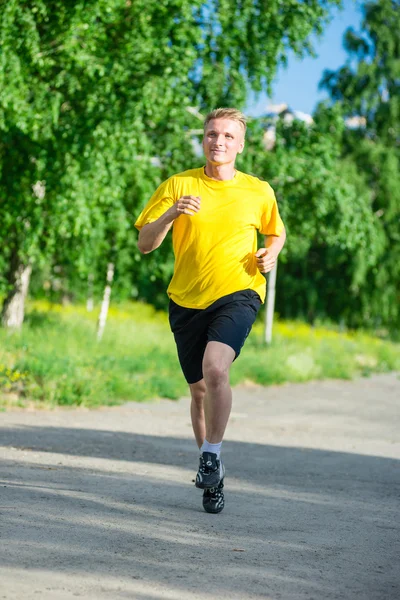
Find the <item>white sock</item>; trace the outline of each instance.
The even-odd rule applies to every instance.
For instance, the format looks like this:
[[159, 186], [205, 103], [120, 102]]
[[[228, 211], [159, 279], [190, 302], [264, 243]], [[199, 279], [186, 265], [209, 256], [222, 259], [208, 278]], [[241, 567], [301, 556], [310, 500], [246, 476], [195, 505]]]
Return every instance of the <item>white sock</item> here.
[[218, 459], [220, 458], [220, 457], [222, 442], [214, 444], [210, 443], [206, 440], [205, 440], [200, 450], [201, 453], [206, 452], [208, 452], [216, 454]]

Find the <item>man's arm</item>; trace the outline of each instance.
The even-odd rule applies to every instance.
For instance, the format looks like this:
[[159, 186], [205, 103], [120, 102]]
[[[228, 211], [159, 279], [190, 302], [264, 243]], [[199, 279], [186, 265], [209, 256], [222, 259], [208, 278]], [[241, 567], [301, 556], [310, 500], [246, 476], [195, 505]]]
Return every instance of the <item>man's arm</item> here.
[[174, 217], [170, 213], [170, 208], [160, 218], [153, 222], [143, 226], [139, 233], [138, 242], [138, 248], [141, 253], [146, 254], [152, 251], [160, 246], [173, 224]]
[[285, 228], [280, 236], [268, 235], [270, 236], [265, 236], [265, 248], [261, 248], [257, 251], [255, 255], [257, 259], [257, 265], [259, 270], [263, 273], [267, 273], [271, 271], [275, 265], [277, 258], [285, 243], [286, 239], [286, 233]]
[[191, 216], [197, 213], [200, 209], [200, 198], [192, 196], [183, 196], [160, 217], [156, 220], [143, 226], [139, 232], [138, 245], [138, 250], [144, 254], [149, 253], [159, 247], [165, 238], [168, 232], [171, 228], [174, 220], [182, 214], [186, 214]]

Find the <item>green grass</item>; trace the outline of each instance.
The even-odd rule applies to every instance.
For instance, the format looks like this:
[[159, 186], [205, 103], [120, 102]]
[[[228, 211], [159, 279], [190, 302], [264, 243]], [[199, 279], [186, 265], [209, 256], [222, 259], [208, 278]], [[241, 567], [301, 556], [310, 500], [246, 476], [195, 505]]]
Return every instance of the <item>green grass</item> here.
[[[0, 331], [0, 406], [7, 406], [73, 406], [80, 405], [89, 407], [117, 404], [130, 400], [142, 401], [156, 397], [177, 399], [188, 391], [179, 367], [173, 338], [169, 328], [166, 314], [157, 312], [149, 306], [137, 303], [111, 309], [102, 343], [95, 341], [97, 312], [87, 313], [83, 306], [63, 307], [35, 301], [29, 305], [25, 324], [21, 332]], [[231, 374], [232, 384], [250, 380], [263, 385], [327, 378], [351, 378], [355, 376], [400, 369], [400, 346], [362, 333], [342, 333], [323, 327], [312, 328], [306, 324], [293, 322], [277, 322], [274, 328], [274, 342], [269, 348], [263, 343], [263, 325], [259, 321], [253, 329], [238, 361], [234, 363]]]

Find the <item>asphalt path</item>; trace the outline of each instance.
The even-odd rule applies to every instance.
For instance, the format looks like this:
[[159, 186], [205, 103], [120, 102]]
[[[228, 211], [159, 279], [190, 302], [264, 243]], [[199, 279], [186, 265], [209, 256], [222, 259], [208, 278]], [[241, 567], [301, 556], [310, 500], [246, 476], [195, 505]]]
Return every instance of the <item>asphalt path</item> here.
[[268, 387], [242, 386], [235, 389], [233, 410], [222, 451], [226, 467], [226, 508], [217, 516], [203, 512], [200, 492], [193, 483], [198, 460], [190, 426], [188, 398], [175, 402], [162, 400], [147, 404], [130, 403], [121, 407], [96, 410], [12, 411], [0, 414], [0, 598], [10, 600], [106, 599], [171, 600], [217, 599], [348, 600], [400, 600], [400, 379], [396, 373], [352, 381], [331, 381]]

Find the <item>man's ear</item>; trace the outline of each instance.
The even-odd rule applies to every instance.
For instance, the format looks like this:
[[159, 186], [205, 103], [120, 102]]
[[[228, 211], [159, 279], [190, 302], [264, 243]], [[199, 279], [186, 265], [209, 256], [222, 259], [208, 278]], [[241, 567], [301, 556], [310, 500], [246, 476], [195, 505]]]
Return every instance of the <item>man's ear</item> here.
[[240, 150], [239, 148], [238, 152], [240, 155], [243, 151], [245, 145], [245, 141], [244, 139], [240, 145]]

